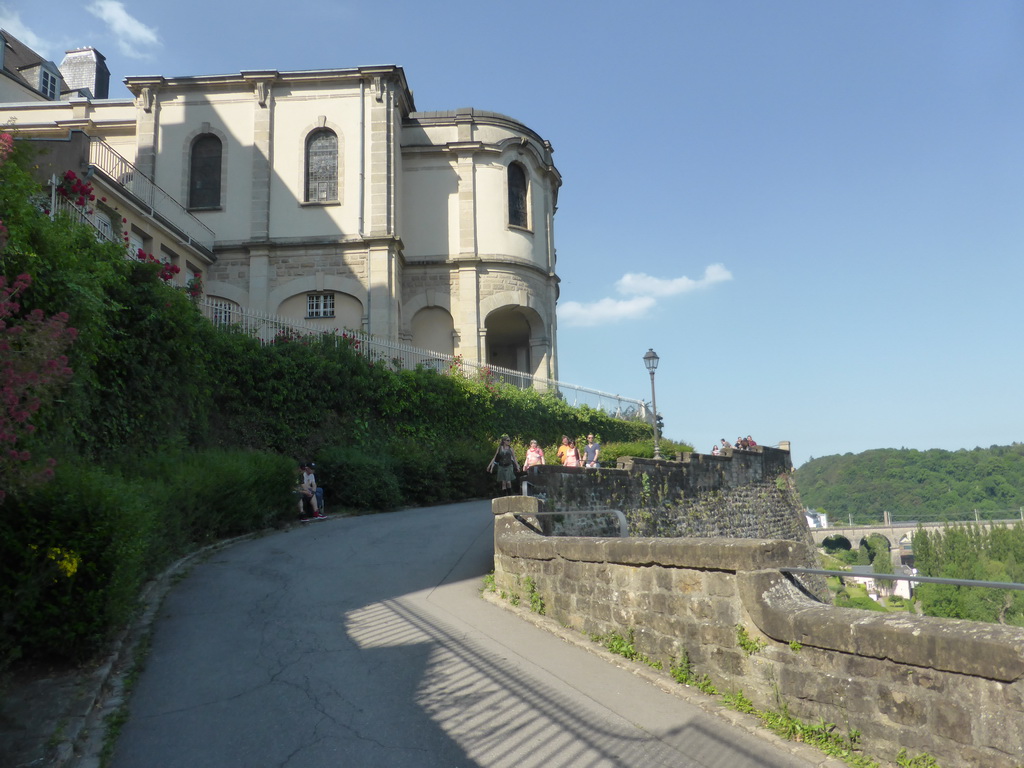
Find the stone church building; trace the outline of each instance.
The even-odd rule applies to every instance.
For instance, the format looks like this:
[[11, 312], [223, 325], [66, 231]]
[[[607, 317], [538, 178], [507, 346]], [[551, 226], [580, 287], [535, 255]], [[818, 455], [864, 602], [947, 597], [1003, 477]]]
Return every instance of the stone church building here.
[[[96, 151], [112, 152], [126, 161], [119, 181], [130, 189], [134, 175], [148, 179], [212, 233], [205, 264], [180, 264], [186, 275], [202, 267], [205, 293], [227, 317], [237, 308], [269, 313], [327, 329], [355, 329], [475, 361], [557, 380], [556, 307], [558, 292], [552, 225], [561, 178], [552, 161], [552, 146], [528, 127], [504, 115], [471, 109], [418, 113], [402, 67], [384, 66], [308, 71], [247, 70], [236, 74], [186, 77], [128, 77], [125, 82], [134, 99], [104, 99], [71, 87], [60, 98], [0, 103], [0, 121], [13, 120], [20, 134], [58, 139], [72, 132], [86, 133], [92, 142], [88, 164], [96, 164]], [[164, 258], [180, 258], [170, 248]]]

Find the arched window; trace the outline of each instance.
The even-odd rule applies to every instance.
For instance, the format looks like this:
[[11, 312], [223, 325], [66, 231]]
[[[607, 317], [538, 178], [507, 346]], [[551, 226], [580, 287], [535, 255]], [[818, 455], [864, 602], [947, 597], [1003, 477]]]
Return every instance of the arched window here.
[[216, 208], [220, 207], [222, 146], [220, 139], [213, 134], [206, 133], [196, 138], [192, 146], [190, 162], [189, 191], [189, 208]]
[[508, 194], [508, 220], [510, 226], [528, 228], [529, 224], [528, 215], [528, 192], [526, 172], [521, 164], [514, 162], [508, 166], [507, 178]]
[[328, 129], [320, 129], [310, 134], [306, 146], [306, 202], [338, 201], [338, 139], [336, 134]]

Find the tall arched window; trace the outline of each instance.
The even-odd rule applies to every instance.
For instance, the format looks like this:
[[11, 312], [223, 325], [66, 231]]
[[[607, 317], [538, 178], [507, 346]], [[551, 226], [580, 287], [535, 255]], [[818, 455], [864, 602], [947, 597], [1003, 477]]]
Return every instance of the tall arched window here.
[[508, 195], [508, 220], [510, 226], [528, 228], [529, 224], [528, 215], [528, 192], [526, 172], [521, 163], [513, 162], [508, 167], [507, 177]]
[[192, 146], [190, 162], [189, 191], [189, 208], [216, 208], [220, 206], [221, 196], [221, 177], [222, 145], [220, 140], [216, 135], [207, 133], [196, 138]]
[[338, 201], [338, 137], [331, 129], [320, 129], [310, 134], [306, 146], [306, 202]]

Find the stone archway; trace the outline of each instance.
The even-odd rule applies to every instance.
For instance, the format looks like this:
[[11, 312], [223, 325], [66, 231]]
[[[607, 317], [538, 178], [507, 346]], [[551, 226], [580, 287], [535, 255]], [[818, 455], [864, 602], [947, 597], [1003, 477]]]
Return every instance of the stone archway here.
[[531, 324], [526, 312], [533, 312], [522, 307], [513, 306], [500, 309], [489, 314], [485, 320], [486, 340], [486, 364], [532, 374], [537, 362], [531, 359]]

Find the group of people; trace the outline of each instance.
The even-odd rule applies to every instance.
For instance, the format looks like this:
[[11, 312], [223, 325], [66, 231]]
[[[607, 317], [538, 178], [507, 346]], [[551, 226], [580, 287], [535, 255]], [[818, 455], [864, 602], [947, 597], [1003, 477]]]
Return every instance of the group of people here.
[[323, 511], [323, 489], [317, 485], [313, 463], [300, 463], [298, 467], [299, 481], [296, 490], [300, 497], [298, 505], [300, 517], [307, 517], [307, 506], [310, 512], [308, 517], [317, 518], [322, 518], [326, 517]]
[[720, 444], [714, 445], [711, 451], [711, 455], [720, 455], [723, 450], [733, 449], [736, 450], [750, 450], [757, 446], [757, 444], [750, 435], [743, 437], [738, 437], [734, 444], [730, 444], [725, 438], [720, 439]]
[[563, 434], [561, 444], [557, 450], [557, 457], [562, 466], [595, 468], [599, 466], [598, 461], [601, 448], [600, 443], [596, 442], [593, 434], [589, 434], [583, 447], [582, 454], [575, 440]]
[[[513, 483], [518, 475], [532, 467], [546, 464], [544, 452], [535, 439], [530, 441], [521, 467], [511, 446], [511, 438], [507, 435], [502, 435], [497, 449], [487, 468], [488, 473], [497, 470], [497, 479], [503, 496], [511, 493]], [[560, 464], [567, 467], [586, 467], [595, 468], [599, 466], [600, 445], [593, 434], [588, 434], [582, 454], [575, 441], [566, 435], [562, 436], [561, 444], [557, 450], [556, 457]]]

